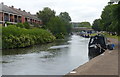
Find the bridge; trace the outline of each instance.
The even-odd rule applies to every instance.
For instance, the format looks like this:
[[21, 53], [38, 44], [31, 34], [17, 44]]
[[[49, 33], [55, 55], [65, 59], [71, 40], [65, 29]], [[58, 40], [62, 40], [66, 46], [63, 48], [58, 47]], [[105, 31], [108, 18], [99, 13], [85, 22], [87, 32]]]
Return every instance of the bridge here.
[[73, 27], [73, 29], [72, 27], [73, 31], [93, 31], [93, 29], [88, 27]]
[[72, 29], [79, 30], [88, 30], [86, 31], [90, 30], [94, 30], [92, 28], [86, 27], [75, 27]]
[[94, 30], [90, 27], [86, 27], [86, 24], [83, 25], [85, 26], [80, 26], [80, 23], [82, 22], [71, 22], [72, 26], [72, 30], [75, 31], [92, 31]]

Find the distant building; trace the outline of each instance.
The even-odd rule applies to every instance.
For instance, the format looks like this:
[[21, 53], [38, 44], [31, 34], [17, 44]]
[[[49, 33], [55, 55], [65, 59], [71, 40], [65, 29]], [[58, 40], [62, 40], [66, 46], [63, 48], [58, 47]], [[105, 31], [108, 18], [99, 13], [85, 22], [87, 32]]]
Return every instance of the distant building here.
[[90, 27], [87, 27], [83, 26], [85, 27], [80, 27], [80, 23], [82, 22], [71, 22], [72, 26], [72, 30], [75, 31], [92, 31], [94, 30]]
[[42, 21], [41, 20], [37, 18], [38, 17], [29, 13], [31, 12], [26, 12], [24, 9], [23, 11], [19, 8], [20, 9], [14, 8], [14, 6], [9, 7], [6, 5], [3, 4], [5, 3], [0, 3], [0, 24], [3, 24], [4, 26], [5, 22], [6, 22], [14, 24], [18, 23], [22, 23], [27, 22], [31, 24], [36, 24], [41, 25], [42, 23]]
[[78, 27], [79, 27], [80, 22], [71, 22], [73, 28]]

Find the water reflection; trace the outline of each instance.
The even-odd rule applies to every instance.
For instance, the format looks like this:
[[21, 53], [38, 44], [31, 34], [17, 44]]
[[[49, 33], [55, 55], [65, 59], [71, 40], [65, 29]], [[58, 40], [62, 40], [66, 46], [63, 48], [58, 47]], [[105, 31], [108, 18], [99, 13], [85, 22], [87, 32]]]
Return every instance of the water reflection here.
[[53, 46], [48, 49], [57, 49], [66, 48], [70, 46], [68, 45], [61, 45], [57, 46]]
[[3, 50], [3, 74], [6, 75], [63, 75], [71, 71], [77, 67], [85, 63], [89, 60], [88, 57], [88, 41], [90, 40], [76, 35], [72, 35], [74, 36], [68, 37], [64, 40], [58, 40], [53, 43], [42, 45], [38, 45], [27, 48], [17, 49]]
[[35, 45], [30, 47], [24, 48], [12, 49], [8, 49], [2, 50], [2, 54], [3, 56], [6, 55], [11, 55], [24, 54], [32, 53], [36, 52], [45, 51], [49, 51], [49, 48], [52, 46], [60, 45], [63, 46], [60, 44], [69, 44], [65, 42], [70, 38], [66, 38], [65, 40], [56, 40], [55, 42], [47, 44], [39, 45]]

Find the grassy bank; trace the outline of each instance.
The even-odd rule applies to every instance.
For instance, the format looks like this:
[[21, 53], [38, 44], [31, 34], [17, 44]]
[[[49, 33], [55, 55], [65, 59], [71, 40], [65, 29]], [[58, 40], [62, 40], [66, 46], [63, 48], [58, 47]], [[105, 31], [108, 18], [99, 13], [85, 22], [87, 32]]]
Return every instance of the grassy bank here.
[[[116, 39], [120, 41], [120, 36], [112, 35], [107, 34], [109, 33], [102, 33], [103, 35], [109, 38], [113, 38]], [[98, 34], [96, 33], [92, 34], [89, 36], [94, 36]]]
[[112, 35], [107, 34], [109, 33], [104, 33], [105, 36], [109, 38], [113, 38], [116, 39], [120, 40], [119, 37], [120, 39], [120, 36]]
[[17, 48], [26, 47], [31, 45], [40, 44], [47, 43], [51, 42], [55, 40], [55, 38], [52, 34], [45, 30], [37, 28], [29, 29], [22, 28], [14, 26], [15, 25], [11, 25], [7, 27], [3, 27], [2, 30], [2, 48], [6, 48], [4, 49], [9, 48]]

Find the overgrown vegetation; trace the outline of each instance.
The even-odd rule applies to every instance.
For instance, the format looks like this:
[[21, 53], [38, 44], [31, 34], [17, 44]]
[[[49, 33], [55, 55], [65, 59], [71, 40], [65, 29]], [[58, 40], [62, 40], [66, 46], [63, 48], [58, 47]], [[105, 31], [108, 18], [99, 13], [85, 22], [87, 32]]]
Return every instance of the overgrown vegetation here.
[[38, 19], [39, 17], [41, 19], [43, 23], [45, 28], [46, 28], [46, 25], [52, 17], [55, 17], [55, 13], [57, 13], [55, 11], [50, 9], [49, 7], [45, 7], [42, 11], [37, 12]]
[[43, 23], [44, 26], [42, 28], [46, 29], [53, 33], [54, 36], [58, 39], [64, 38], [65, 35], [70, 33], [71, 31], [71, 23], [70, 25], [71, 18], [67, 12], [62, 12], [57, 16], [55, 16], [55, 11], [50, 9], [50, 8], [47, 7], [45, 8], [41, 11], [37, 12], [37, 14], [38, 18], [42, 19]]
[[70, 33], [71, 28], [70, 30], [71, 25], [68, 23], [64, 21], [60, 18], [58, 17], [53, 17], [55, 18], [50, 18], [52, 19], [48, 22], [47, 27], [55, 36], [58, 40], [59, 39], [64, 38], [65, 35], [69, 33]]
[[100, 19], [96, 19], [93, 23], [93, 24], [92, 28], [97, 31], [103, 31], [112, 32], [116, 32], [119, 36], [120, 34], [120, 30], [119, 32], [120, 24], [120, 1], [118, 4], [114, 4], [108, 5], [104, 8], [102, 14], [101, 13], [101, 18]]
[[23, 23], [24, 24], [20, 23], [17, 23], [16, 26], [22, 28], [30, 29], [30, 24], [27, 22]]
[[37, 28], [29, 29], [21, 28], [14, 25], [10, 25], [7, 27], [2, 27], [2, 48], [18, 48], [25, 47], [36, 44], [48, 43], [54, 41], [55, 39], [55, 38], [52, 34], [45, 30]]

